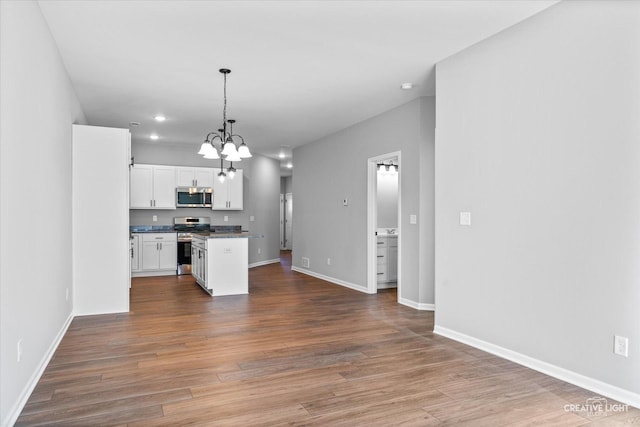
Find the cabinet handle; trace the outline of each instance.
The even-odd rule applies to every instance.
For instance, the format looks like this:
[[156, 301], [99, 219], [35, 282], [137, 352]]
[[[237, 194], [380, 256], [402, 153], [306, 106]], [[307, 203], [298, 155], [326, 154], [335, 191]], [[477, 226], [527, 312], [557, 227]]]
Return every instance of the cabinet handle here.
[[153, 207], [153, 200], [150, 200], [150, 207]]
[[377, 273], [377, 275], [384, 275], [384, 273]]
[[381, 258], [385, 257], [383, 256], [385, 255], [379, 255], [376, 257]]
[[383, 244], [385, 243], [383, 242], [377, 242], [378, 245]]

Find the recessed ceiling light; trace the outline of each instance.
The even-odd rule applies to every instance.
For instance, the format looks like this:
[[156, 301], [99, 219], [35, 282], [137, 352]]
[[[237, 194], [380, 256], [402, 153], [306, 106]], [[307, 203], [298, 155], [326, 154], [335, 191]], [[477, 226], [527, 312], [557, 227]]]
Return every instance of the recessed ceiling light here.
[[401, 84], [401, 89], [405, 90], [409, 90], [413, 88], [414, 87], [413, 83], [407, 82]]
[[160, 137], [156, 134], [151, 134], [150, 137], [150, 139], [154, 140], [158, 140], [159, 138]]
[[166, 120], [166, 117], [162, 115], [157, 115], [153, 118], [158, 122], [162, 122]]
[[293, 167], [293, 166], [291, 162], [290, 162], [285, 166], [290, 169]]
[[285, 159], [285, 155], [284, 152], [280, 152], [279, 154], [279, 158], [283, 159], [284, 157]]

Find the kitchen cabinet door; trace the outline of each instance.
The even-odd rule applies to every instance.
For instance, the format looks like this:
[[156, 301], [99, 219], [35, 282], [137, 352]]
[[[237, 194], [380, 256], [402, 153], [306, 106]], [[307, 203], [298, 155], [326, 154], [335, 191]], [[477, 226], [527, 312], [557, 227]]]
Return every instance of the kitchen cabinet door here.
[[179, 187], [204, 187], [209, 188], [213, 187], [214, 173], [213, 168], [195, 167], [175, 167], [176, 174], [176, 181], [175, 185]]
[[214, 191], [212, 209], [215, 210], [243, 210], [243, 171], [238, 169], [233, 179], [227, 178], [224, 183], [220, 183], [220, 182], [216, 175], [220, 172], [220, 168], [214, 168], [215, 178], [213, 184]]
[[176, 186], [175, 181], [175, 168], [172, 166], [154, 166], [154, 173], [153, 187], [154, 195], [154, 208], [174, 209], [176, 208], [175, 203], [175, 190]]
[[142, 270], [159, 270], [159, 261], [160, 257], [159, 248], [160, 243], [153, 241], [143, 242], [142, 249]]
[[194, 168], [190, 167], [175, 167], [175, 171], [176, 181], [175, 185], [178, 187], [192, 187], [196, 186], [195, 183], [194, 172]]
[[222, 170], [219, 168], [214, 168], [214, 172], [215, 178], [213, 182], [213, 197], [212, 210], [227, 210], [228, 200], [228, 179], [225, 179], [225, 182], [221, 183], [218, 178], [218, 173]]
[[194, 168], [194, 180], [197, 187], [201, 187], [212, 188], [214, 183], [214, 173], [213, 168]]
[[153, 207], [153, 167], [150, 165], [145, 165], [137, 164], [130, 168], [130, 208], [136, 209], [137, 208], [148, 209]]
[[233, 210], [243, 210], [243, 170], [237, 170], [234, 178], [226, 181], [228, 181], [228, 209]]
[[159, 269], [163, 270], [166, 269], [177, 269], [177, 242], [164, 241], [160, 243], [159, 258]]
[[175, 209], [175, 184], [176, 180], [175, 173], [175, 167], [171, 166], [137, 164], [130, 168], [130, 209]]

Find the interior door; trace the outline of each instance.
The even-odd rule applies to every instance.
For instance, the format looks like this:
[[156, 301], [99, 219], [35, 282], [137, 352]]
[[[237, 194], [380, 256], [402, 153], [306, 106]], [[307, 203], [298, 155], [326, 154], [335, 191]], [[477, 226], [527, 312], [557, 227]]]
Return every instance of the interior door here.
[[290, 250], [292, 249], [292, 226], [293, 204], [293, 197], [292, 193], [287, 193], [285, 196], [285, 249]]

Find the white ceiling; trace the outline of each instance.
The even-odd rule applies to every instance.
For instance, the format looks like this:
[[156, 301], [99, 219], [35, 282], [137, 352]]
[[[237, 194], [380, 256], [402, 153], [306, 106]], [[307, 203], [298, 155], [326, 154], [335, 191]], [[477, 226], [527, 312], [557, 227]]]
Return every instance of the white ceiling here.
[[[133, 142], [149, 142], [149, 134], [156, 132], [161, 138], [155, 144], [191, 144], [196, 151], [207, 132], [217, 130], [222, 122], [223, 77], [217, 70], [224, 67], [233, 70], [228, 77], [228, 117], [238, 120], [234, 131], [242, 135], [252, 151], [276, 158], [281, 145], [295, 147], [313, 141], [423, 95], [433, 95], [435, 88], [435, 63], [556, 3], [552, 1], [484, 1], [84, 1], [46, 1], [39, 1], [90, 125], [127, 127], [131, 121], [141, 122], [132, 131]], [[409, 91], [399, 89], [402, 82], [412, 82], [418, 86]], [[163, 124], [152, 119], [159, 112], [168, 118]]]

